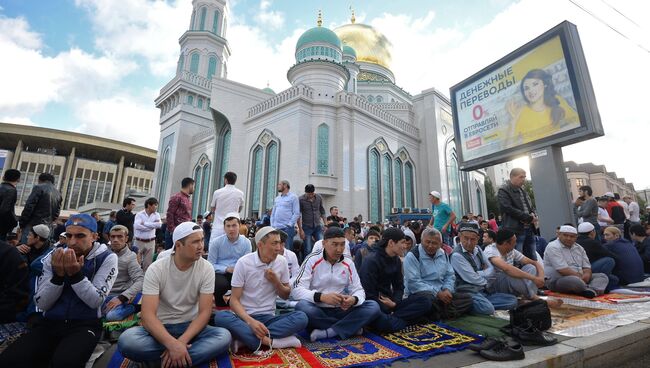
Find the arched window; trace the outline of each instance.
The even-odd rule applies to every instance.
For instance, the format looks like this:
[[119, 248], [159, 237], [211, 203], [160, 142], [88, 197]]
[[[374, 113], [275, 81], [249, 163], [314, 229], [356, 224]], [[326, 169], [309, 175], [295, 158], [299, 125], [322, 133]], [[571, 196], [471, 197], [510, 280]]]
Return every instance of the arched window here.
[[[166, 192], [167, 180], [169, 175], [170, 155], [171, 148], [168, 146], [164, 149], [162, 157], [161, 166], [158, 185], [158, 197], [162, 199]], [[165, 201], [161, 200], [159, 204], [159, 211], [164, 211], [166, 203]]]
[[394, 162], [394, 170], [393, 168], [395, 183], [395, 207], [399, 208], [403, 207], [403, 191], [402, 168], [402, 162], [398, 157]]
[[392, 187], [393, 189], [392, 180], [392, 160], [389, 154], [383, 154], [381, 171], [382, 173], [382, 183], [383, 215], [383, 219], [390, 213], [392, 206]]
[[379, 176], [380, 172], [379, 167], [379, 154], [376, 149], [371, 149], [369, 153], [369, 212], [370, 220], [374, 222], [381, 220], [380, 209], [381, 206], [380, 201], [380, 180]]
[[191, 20], [189, 29], [191, 30], [195, 30], [196, 29], [195, 25], [195, 21], [196, 11], [192, 11]]
[[267, 171], [266, 180], [266, 208], [270, 208], [273, 207], [274, 200], [276, 196], [277, 192], [278, 172], [278, 146], [275, 142], [271, 142], [267, 148], [266, 173]]
[[370, 94], [367, 98], [368, 102], [373, 103], [374, 103], [374, 97], [371, 95]]
[[223, 140], [221, 152], [222, 163], [221, 166], [221, 172], [219, 178], [220, 181], [224, 176], [228, 170], [229, 164], [229, 159], [231, 136], [231, 130], [229, 129], [223, 134]]
[[177, 65], [177, 74], [178, 74], [182, 73], [184, 66], [184, 56], [182, 52], [181, 51], [181, 56], [180, 54], [179, 59]]
[[192, 217], [195, 218], [200, 214], [204, 213], [207, 209], [210, 185], [210, 178], [211, 164], [206, 155], [203, 154], [195, 166], [193, 179], [195, 180], [195, 192], [192, 203]]
[[188, 105], [192, 105], [193, 106], [194, 99], [192, 95], [188, 95], [187, 98], [187, 103]]
[[322, 123], [324, 124], [319, 125], [317, 132], [317, 174], [322, 175], [329, 175], [329, 125]]
[[267, 209], [273, 207], [274, 202], [277, 192], [277, 186], [279, 171], [279, 156], [280, 142], [270, 131], [264, 130], [260, 135], [257, 141], [253, 146], [251, 158], [251, 169], [250, 200], [251, 206], [248, 210], [251, 216], [257, 215], [261, 217], [262, 213]]
[[376, 99], [376, 103], [383, 103], [383, 97], [381, 96], [377, 96]]
[[200, 96], [197, 100], [197, 107], [200, 109], [204, 108], [203, 107], [203, 98], [201, 97]]
[[218, 26], [219, 18], [220, 14], [218, 10], [215, 10], [213, 15], [212, 32], [212, 33], [217, 34], [218, 34]]
[[195, 74], [198, 74], [200, 56], [198, 52], [195, 52], [191, 54], [190, 71], [191, 72]]
[[213, 56], [212, 55], [209, 59], [208, 67], [207, 78], [209, 80], [211, 80], [216, 71], [217, 63], [217, 58]]
[[205, 25], [207, 10], [204, 6], [200, 11], [200, 16], [199, 27], [198, 29], [202, 31], [205, 30]]
[[252, 211], [259, 213], [261, 218], [260, 210], [261, 200], [262, 178], [263, 174], [263, 155], [264, 151], [262, 146], [259, 145], [254, 149], [252, 157], [253, 161], [251, 166], [252, 168], [252, 185], [251, 192], [252, 202], [251, 200]]
[[411, 208], [415, 207], [414, 188], [414, 177], [415, 177], [413, 165], [409, 161], [404, 165], [405, 171], [405, 181], [404, 179], [405, 185], [406, 203], [406, 207], [411, 207]]

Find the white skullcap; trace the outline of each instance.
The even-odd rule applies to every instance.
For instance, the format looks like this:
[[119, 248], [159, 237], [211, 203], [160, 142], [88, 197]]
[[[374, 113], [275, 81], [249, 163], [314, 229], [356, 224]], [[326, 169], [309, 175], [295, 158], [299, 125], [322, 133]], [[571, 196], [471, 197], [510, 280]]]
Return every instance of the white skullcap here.
[[575, 227], [568, 225], [564, 225], [560, 227], [559, 232], [561, 233], [565, 233], [576, 234], [577, 236], [577, 231]]
[[587, 233], [589, 233], [595, 229], [594, 225], [588, 222], [582, 222], [578, 227], [578, 232], [582, 234]]

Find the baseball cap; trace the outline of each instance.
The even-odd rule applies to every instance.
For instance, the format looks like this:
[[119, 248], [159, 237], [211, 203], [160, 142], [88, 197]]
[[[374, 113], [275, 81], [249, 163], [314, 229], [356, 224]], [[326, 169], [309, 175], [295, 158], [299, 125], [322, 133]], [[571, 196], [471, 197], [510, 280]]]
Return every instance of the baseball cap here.
[[63, 233], [59, 234], [59, 238], [63, 237], [66, 238], [67, 238], [67, 233], [65, 232], [61, 232]]
[[257, 232], [255, 236], [255, 241], [256, 243], [260, 242], [262, 238], [271, 233], [279, 234], [278, 230], [270, 226], [266, 226], [257, 231]]
[[71, 226], [80, 226], [85, 228], [93, 232], [97, 232], [97, 222], [91, 215], [87, 214], [75, 214], [71, 215], [65, 225], [66, 227]]
[[32, 231], [37, 235], [42, 238], [46, 239], [49, 238], [50, 230], [48, 226], [43, 224], [40, 224], [33, 227], [32, 226]]
[[479, 234], [479, 227], [476, 223], [470, 222], [466, 222], [468, 223], [462, 223], [459, 227], [458, 233], [465, 232], [472, 232], [478, 234]]
[[174, 245], [178, 241], [194, 233], [203, 231], [201, 227], [197, 224], [191, 221], [187, 221], [180, 224], [174, 229], [172, 238]]
[[589, 233], [595, 229], [594, 225], [588, 222], [584, 222], [578, 225], [578, 233], [585, 234], [585, 233]]
[[213, 212], [209, 211], [206, 211], [203, 215], [204, 218], [206, 218]]
[[441, 195], [440, 192], [436, 191], [431, 191], [429, 194], [434, 197], [440, 199], [441, 199]]
[[602, 196], [610, 198], [614, 198], [614, 194], [611, 192], [607, 192]]
[[576, 234], [577, 236], [577, 231], [575, 227], [568, 225], [564, 225], [560, 227], [559, 232], [561, 233], [565, 233]]

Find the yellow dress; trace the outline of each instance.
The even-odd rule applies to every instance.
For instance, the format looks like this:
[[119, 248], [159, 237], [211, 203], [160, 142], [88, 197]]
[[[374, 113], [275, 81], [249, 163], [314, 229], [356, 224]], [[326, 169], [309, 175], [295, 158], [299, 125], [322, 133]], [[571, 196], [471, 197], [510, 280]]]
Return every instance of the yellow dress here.
[[523, 143], [527, 143], [541, 139], [571, 128], [576, 128], [580, 126], [579, 118], [575, 110], [569, 106], [565, 99], [559, 96], [556, 96], [560, 103], [560, 107], [565, 111], [564, 119], [557, 124], [553, 124], [551, 117], [551, 109], [548, 107], [542, 111], [536, 111], [532, 109], [527, 105], [523, 107], [519, 116], [515, 124], [515, 138], [521, 137]]

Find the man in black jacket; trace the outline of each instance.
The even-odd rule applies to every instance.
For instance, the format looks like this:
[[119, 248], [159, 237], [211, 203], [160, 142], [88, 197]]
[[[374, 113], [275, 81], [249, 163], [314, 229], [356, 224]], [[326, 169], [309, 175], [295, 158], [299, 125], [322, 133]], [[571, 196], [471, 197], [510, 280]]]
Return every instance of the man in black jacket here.
[[17, 194], [16, 187], [21, 175], [19, 171], [14, 169], [7, 169], [4, 175], [2, 184], [0, 184], [0, 240], [5, 241], [7, 235], [12, 229], [16, 227], [17, 223], [14, 207], [17, 199]]
[[54, 220], [58, 218], [61, 209], [62, 197], [59, 191], [54, 184], [55, 180], [54, 176], [49, 173], [41, 173], [38, 178], [38, 185], [34, 186], [27, 200], [19, 220], [20, 226], [22, 230], [22, 236], [21, 243], [26, 243], [28, 234], [33, 226], [40, 224], [44, 224], [50, 226]]
[[0, 323], [16, 322], [16, 314], [24, 309], [28, 305], [29, 287], [29, 268], [24, 260], [16, 248], [3, 241], [0, 241]]
[[576, 243], [583, 247], [591, 264], [592, 272], [595, 273], [603, 273], [607, 275], [609, 280], [607, 291], [619, 284], [619, 278], [613, 274], [613, 270], [616, 264], [617, 256], [606, 248], [600, 241], [596, 239], [596, 231], [594, 225], [589, 222], [583, 222], [578, 227], [578, 236]]
[[510, 173], [510, 180], [505, 183], [498, 191], [498, 200], [501, 213], [503, 217], [501, 227], [514, 232], [517, 236], [516, 249], [532, 260], [537, 260], [536, 253], [536, 247], [533, 229], [533, 222], [536, 221], [536, 214], [531, 200], [527, 193], [523, 188], [526, 178], [526, 171], [520, 168], [513, 168]]
[[400, 257], [404, 255], [406, 248], [405, 234], [398, 228], [388, 228], [384, 232], [380, 241], [375, 246], [377, 251], [369, 252], [363, 260], [360, 274], [361, 282], [366, 294], [366, 300], [374, 300], [379, 304], [381, 312], [376, 320], [372, 323], [372, 327], [380, 332], [394, 332], [402, 329], [428, 314], [432, 306], [431, 301], [426, 295], [419, 294], [403, 299], [404, 291], [404, 283], [402, 265]]
[[135, 199], [128, 197], [123, 200], [123, 208], [119, 210], [116, 214], [116, 223], [125, 226], [129, 230], [128, 234], [129, 236], [128, 240], [129, 244], [133, 245], [133, 236], [134, 232], [133, 230], [134, 226], [135, 214], [132, 212], [135, 207], [136, 203]]

